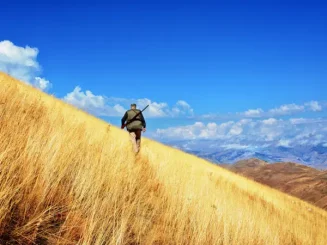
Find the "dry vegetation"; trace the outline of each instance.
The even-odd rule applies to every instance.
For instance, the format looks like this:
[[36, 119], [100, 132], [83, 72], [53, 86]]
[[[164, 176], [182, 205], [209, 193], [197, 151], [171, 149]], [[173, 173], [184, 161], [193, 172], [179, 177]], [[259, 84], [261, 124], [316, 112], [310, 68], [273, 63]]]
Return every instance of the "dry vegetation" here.
[[70, 106], [54, 98], [0, 73], [0, 171], [0, 244], [179, 244], [281, 244], [325, 245], [327, 240], [327, 212], [290, 196], [242, 177], [198, 158], [144, 138], [141, 153], [137, 158], [133, 154], [127, 133]]
[[231, 165], [226, 164], [224, 165], [220, 165], [234, 172], [252, 179], [258, 182], [269, 186], [313, 204], [323, 209], [327, 210], [327, 171], [318, 170], [304, 165], [288, 162], [278, 162], [269, 164], [263, 161], [256, 159], [246, 159], [248, 160], [243, 160]]

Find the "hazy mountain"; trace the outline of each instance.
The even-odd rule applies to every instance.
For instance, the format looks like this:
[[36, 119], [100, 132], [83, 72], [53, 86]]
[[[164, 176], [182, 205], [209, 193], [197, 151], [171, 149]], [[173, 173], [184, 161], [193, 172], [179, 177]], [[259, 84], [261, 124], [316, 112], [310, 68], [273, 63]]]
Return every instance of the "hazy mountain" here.
[[231, 146], [232, 147], [223, 147], [213, 140], [195, 140], [191, 141], [187, 140], [182, 140], [176, 141], [165, 142], [165, 144], [169, 145], [208, 160], [215, 163], [226, 163], [231, 164], [244, 159], [255, 158], [260, 159], [269, 163], [278, 162], [291, 162], [298, 163], [320, 169], [327, 169], [327, 147], [322, 144], [314, 146], [301, 146], [301, 145], [291, 148], [281, 146], [275, 147], [249, 148], [244, 147], [240, 148]]

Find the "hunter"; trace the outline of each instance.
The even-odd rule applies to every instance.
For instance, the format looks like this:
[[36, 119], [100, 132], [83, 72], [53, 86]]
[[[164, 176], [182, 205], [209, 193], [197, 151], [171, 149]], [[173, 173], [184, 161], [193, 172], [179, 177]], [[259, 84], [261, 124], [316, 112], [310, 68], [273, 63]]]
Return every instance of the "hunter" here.
[[[126, 111], [122, 119], [121, 120], [121, 129], [125, 129], [124, 128], [125, 121], [127, 121], [127, 131], [129, 132], [130, 138], [132, 142], [135, 153], [138, 153], [140, 149], [141, 141], [141, 133], [146, 131], [146, 123], [142, 113], [143, 112], [138, 109], [136, 109], [136, 104], [131, 104], [131, 109]], [[140, 114], [133, 120], [132, 120], [134, 116], [138, 113]]]

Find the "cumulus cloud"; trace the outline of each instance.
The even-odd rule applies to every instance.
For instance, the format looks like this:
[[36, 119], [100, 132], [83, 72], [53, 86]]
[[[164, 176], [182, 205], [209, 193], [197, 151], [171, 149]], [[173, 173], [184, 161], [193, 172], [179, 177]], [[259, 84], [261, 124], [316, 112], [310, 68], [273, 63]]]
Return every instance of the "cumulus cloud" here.
[[290, 121], [291, 124], [298, 124], [307, 123], [309, 119], [301, 118], [291, 118]]
[[51, 88], [52, 86], [52, 85], [49, 80], [47, 80], [44, 78], [39, 77], [35, 77], [34, 80], [34, 84], [33, 82], [34, 87], [39, 88], [41, 90], [45, 91]]
[[209, 136], [207, 130], [206, 131], [204, 136], [203, 133], [203, 129], [206, 129], [206, 126], [201, 122], [196, 122], [192, 125], [191, 125], [180, 127], [172, 127], [165, 129], [157, 129], [156, 133], [158, 137], [166, 138], [185, 139], [194, 139], [200, 136], [205, 138]]
[[238, 126], [239, 125], [235, 125], [230, 129], [229, 134], [234, 135], [238, 135], [242, 133], [243, 131], [242, 127]]
[[195, 122], [194, 124], [185, 126], [177, 127], [171, 127], [164, 129], [157, 129], [156, 136], [163, 138], [172, 139], [202, 139], [225, 138], [230, 131], [232, 126], [236, 124], [232, 121], [221, 123], [222, 124], [217, 124], [213, 122], [206, 124], [202, 122]]
[[0, 42], [0, 70], [14, 77], [35, 87], [41, 90], [45, 91], [51, 88], [51, 82], [43, 78], [38, 76], [41, 72], [41, 67], [38, 62], [37, 58], [39, 51], [37, 48], [28, 46], [22, 47], [18, 46], [14, 44], [9, 40], [5, 40]]
[[252, 118], [271, 118], [281, 116], [292, 115], [308, 111], [315, 112], [319, 112], [326, 108], [327, 108], [327, 103], [315, 101], [310, 101], [300, 105], [294, 103], [290, 104], [285, 104], [275, 108], [266, 110], [266, 111], [260, 108], [254, 109], [250, 109], [246, 111], [242, 112], [230, 113], [222, 115], [213, 113], [203, 115], [196, 117], [199, 119], [206, 119], [217, 120], [219, 119], [224, 120], [229, 119]]
[[181, 100], [180, 99], [172, 109], [172, 114], [176, 115], [180, 115], [180, 114], [184, 115], [188, 115], [192, 116], [194, 115], [194, 111], [190, 105], [185, 101]]
[[309, 110], [316, 111], [320, 111], [322, 110], [322, 106], [318, 103], [320, 102], [314, 101], [310, 101], [312, 102], [305, 103], [305, 105], [308, 109], [309, 107]]
[[272, 116], [272, 117], [284, 115], [290, 115], [307, 111], [311, 111], [316, 112], [322, 111], [323, 107], [318, 101], [309, 101], [311, 102], [307, 102], [302, 105], [292, 104], [286, 104], [281, 106], [277, 108], [271, 109], [265, 114], [268, 116]]
[[[97, 116], [118, 116], [128, 109], [131, 103], [136, 103], [139, 108], [143, 108], [147, 105], [149, 105], [148, 109], [144, 112], [145, 116], [154, 118], [173, 117], [188, 117], [199, 120], [206, 119], [217, 119], [215, 114], [201, 115], [195, 115], [193, 108], [184, 100], [177, 101], [174, 105], [170, 106], [165, 102], [159, 102], [153, 101], [147, 98], [132, 99], [112, 97], [107, 97], [103, 95], [94, 95], [91, 91], [87, 90], [84, 93], [78, 85], [73, 91], [69, 93], [63, 98], [65, 101], [70, 103]], [[322, 110], [323, 106], [317, 101], [312, 101], [302, 105], [290, 104], [286, 104], [276, 108], [265, 111], [260, 108], [248, 110], [242, 113], [220, 115], [218, 118], [224, 120], [229, 119], [240, 119], [240, 115], [246, 118], [239, 121], [239, 124], [242, 122], [251, 122], [251, 118], [263, 118], [267, 117], [267, 119], [262, 121], [263, 124], [270, 125], [276, 124], [279, 121], [273, 117], [277, 117], [275, 116], [289, 115], [307, 110], [316, 112]], [[237, 124], [234, 128], [230, 129], [229, 134], [236, 135], [242, 133], [242, 126]], [[291, 119], [293, 124], [299, 123], [301, 119]], [[205, 136], [210, 132], [203, 131], [201, 135]], [[42, 85], [37, 86], [43, 88]], [[46, 84], [43, 87], [48, 87]]]
[[276, 108], [269, 110], [270, 113], [275, 116], [280, 115], [288, 115], [297, 112], [303, 112], [305, 108], [303, 105], [297, 105], [293, 103], [294, 104], [289, 104], [283, 105], [278, 108]]
[[290, 123], [295, 124], [305, 124], [309, 125], [310, 124], [321, 123], [325, 123], [325, 119], [317, 118], [291, 118], [289, 119]]
[[[290, 147], [294, 145], [309, 144], [313, 145], [327, 142], [327, 131], [325, 129], [327, 125], [327, 119], [308, 119], [304, 120], [300, 119], [290, 119], [286, 120], [271, 118], [266, 120], [247, 120], [231, 121], [218, 124], [213, 122], [208, 123], [198, 122], [190, 125], [177, 127], [172, 127], [165, 129], [159, 129], [154, 133], [154, 138], [169, 140], [200, 140], [207, 139], [216, 141], [217, 145], [240, 146], [248, 146], [257, 147], [270, 146], [272, 145]], [[312, 123], [315, 121], [319, 121], [319, 123]]]
[[97, 95], [94, 95], [91, 91], [87, 90], [84, 93], [82, 90], [78, 85], [74, 90], [66, 95], [63, 99], [64, 101], [73, 105], [80, 109], [84, 110], [88, 112], [97, 116], [105, 116], [109, 114], [112, 115], [116, 116], [120, 112], [124, 111], [124, 108], [123, 108], [117, 104], [112, 106], [109, 106], [106, 104], [105, 97]]
[[[125, 108], [129, 108], [130, 104], [135, 103], [136, 103], [139, 109], [143, 108], [148, 105], [150, 106], [144, 111], [144, 115], [148, 117], [154, 117], [158, 118], [163, 117], [170, 117], [189, 116], [193, 116], [194, 112], [192, 108], [186, 101], [181, 100], [177, 101], [171, 108], [166, 102], [156, 102], [151, 100], [147, 98], [137, 99], [128, 99], [118, 98], [120, 99], [115, 98], [114, 100], [119, 101], [127, 107]], [[110, 102], [110, 99], [107, 101]]]
[[146, 105], [150, 105], [143, 113], [145, 117], [150, 117], [155, 118], [166, 117], [193, 116], [193, 110], [191, 106], [186, 102], [182, 100], [177, 101], [176, 104], [171, 107], [165, 102], [156, 102], [151, 100], [147, 98], [139, 99], [129, 99], [123, 98], [107, 97], [103, 95], [94, 95], [90, 90], [83, 91], [78, 85], [74, 90], [66, 95], [63, 99], [64, 101], [69, 103], [96, 116], [122, 116], [125, 111], [129, 108], [131, 103], [136, 103], [138, 108], [143, 109]]
[[264, 123], [262, 124], [268, 125], [272, 125], [276, 123], [277, 123], [278, 120], [274, 118], [270, 118], [262, 121]]
[[251, 109], [245, 112], [244, 113], [245, 116], [252, 117], [256, 117], [261, 116], [264, 111], [262, 109], [258, 108], [259, 109]]

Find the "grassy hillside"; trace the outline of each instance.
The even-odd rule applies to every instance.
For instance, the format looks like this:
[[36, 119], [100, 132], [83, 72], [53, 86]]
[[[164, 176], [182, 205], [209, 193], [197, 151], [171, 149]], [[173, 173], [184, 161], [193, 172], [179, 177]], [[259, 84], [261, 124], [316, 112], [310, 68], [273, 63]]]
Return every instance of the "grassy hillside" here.
[[249, 160], [240, 161], [234, 164], [228, 165], [220, 165], [234, 172], [252, 179], [258, 182], [269, 186], [311, 203], [318, 207], [327, 210], [327, 171], [323, 171], [300, 164], [288, 162], [278, 162], [269, 164], [257, 159], [247, 159]]
[[327, 213], [300, 200], [232, 173], [227, 170], [180, 151], [143, 138], [141, 153], [135, 157], [126, 131], [107, 124], [54, 98], [0, 73], [0, 237], [0, 244], [50, 244], [222, 244], [281, 244], [325, 245], [327, 240]]

